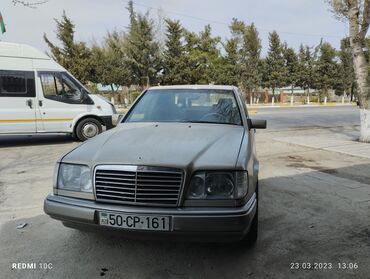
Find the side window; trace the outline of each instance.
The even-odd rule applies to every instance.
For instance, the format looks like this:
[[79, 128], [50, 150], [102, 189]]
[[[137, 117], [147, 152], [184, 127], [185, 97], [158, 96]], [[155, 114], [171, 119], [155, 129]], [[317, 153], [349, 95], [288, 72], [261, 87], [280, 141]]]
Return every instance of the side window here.
[[84, 99], [82, 93], [80, 89], [68, 76], [63, 73], [41, 73], [40, 76], [43, 92], [45, 98], [57, 101], [69, 103], [82, 103]]
[[58, 78], [57, 78], [52, 74], [43, 74], [40, 76], [42, 85], [43, 91], [45, 98], [49, 98], [52, 99], [57, 97], [61, 94], [62, 90], [62, 87], [60, 82]]
[[35, 85], [34, 72], [30, 71], [6, 71], [0, 70], [0, 97], [35, 97]]

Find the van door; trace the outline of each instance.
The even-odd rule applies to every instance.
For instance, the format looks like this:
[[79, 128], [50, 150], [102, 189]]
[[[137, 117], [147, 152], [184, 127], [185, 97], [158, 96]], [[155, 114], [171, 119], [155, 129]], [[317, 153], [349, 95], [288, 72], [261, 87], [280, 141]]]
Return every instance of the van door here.
[[35, 79], [35, 73], [32, 71], [28, 71], [0, 70], [0, 134], [11, 133], [36, 133], [36, 108]]
[[72, 125], [74, 118], [89, 111], [91, 108], [92, 100], [84, 92], [81, 86], [69, 75], [65, 72], [38, 72], [39, 79], [41, 84], [41, 92], [39, 96], [38, 108], [42, 119], [43, 132], [63, 132], [70, 133], [74, 131]]

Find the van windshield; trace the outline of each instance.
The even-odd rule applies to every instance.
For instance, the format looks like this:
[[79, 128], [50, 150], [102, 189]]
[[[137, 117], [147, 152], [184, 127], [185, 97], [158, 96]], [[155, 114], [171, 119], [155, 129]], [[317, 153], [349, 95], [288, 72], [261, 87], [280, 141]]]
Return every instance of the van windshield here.
[[240, 113], [234, 94], [233, 90], [207, 89], [156, 89], [152, 90], [148, 90], [139, 100], [126, 118], [126, 122], [178, 122], [201, 123], [227, 124], [238, 125], [242, 124]]

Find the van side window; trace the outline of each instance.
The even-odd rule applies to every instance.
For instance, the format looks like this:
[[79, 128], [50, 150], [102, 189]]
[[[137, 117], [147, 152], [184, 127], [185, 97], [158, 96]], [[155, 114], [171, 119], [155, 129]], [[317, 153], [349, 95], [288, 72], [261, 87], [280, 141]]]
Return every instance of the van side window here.
[[69, 103], [83, 103], [83, 95], [80, 89], [76, 85], [73, 81], [71, 81], [69, 77], [63, 73], [40, 73], [40, 77], [42, 85], [44, 96], [45, 98], [57, 101]]
[[8, 71], [0, 70], [0, 97], [35, 97], [35, 85], [34, 72], [30, 71]]

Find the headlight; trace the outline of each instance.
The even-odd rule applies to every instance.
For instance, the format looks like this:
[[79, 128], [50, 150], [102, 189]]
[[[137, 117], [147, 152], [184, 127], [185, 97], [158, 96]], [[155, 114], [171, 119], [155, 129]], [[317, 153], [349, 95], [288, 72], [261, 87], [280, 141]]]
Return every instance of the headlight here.
[[200, 172], [195, 174], [192, 179], [188, 189], [187, 196], [188, 199], [239, 199], [243, 197], [247, 194], [248, 188], [248, 173], [245, 171], [238, 171], [236, 172]]
[[92, 192], [91, 174], [89, 166], [70, 164], [66, 164], [62, 163], [59, 165], [59, 169], [57, 183], [57, 189], [68, 190], [86, 192]]
[[192, 198], [196, 199], [205, 198], [205, 173], [201, 173], [194, 176], [193, 177], [191, 181], [188, 193], [188, 198]]
[[231, 174], [225, 174], [211, 173], [206, 176], [206, 182], [205, 180], [206, 189], [206, 193], [207, 197], [212, 198], [233, 198], [234, 190], [234, 185], [233, 178]]

